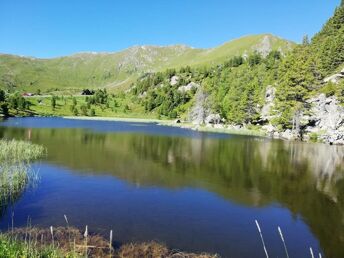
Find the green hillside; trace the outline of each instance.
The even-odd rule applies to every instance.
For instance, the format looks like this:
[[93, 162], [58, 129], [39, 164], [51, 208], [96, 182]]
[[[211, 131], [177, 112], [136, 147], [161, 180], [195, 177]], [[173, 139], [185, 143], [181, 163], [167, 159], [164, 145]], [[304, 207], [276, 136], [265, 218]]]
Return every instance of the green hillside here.
[[279, 50], [284, 54], [290, 51], [295, 44], [272, 35], [268, 34], [248, 36], [231, 41], [220, 46], [210, 49], [197, 49], [182, 45], [169, 46], [165, 47], [151, 46], [137, 46], [115, 53], [80, 53], [70, 56], [48, 59], [42, 59], [16, 56], [5, 54], [0, 55], [0, 87], [13, 91], [14, 90], [36, 92], [39, 90], [43, 92], [48, 92], [59, 90], [70, 90], [84, 88], [91, 88], [106, 87], [110, 89], [122, 85], [128, 84], [144, 73], [161, 71], [170, 68], [176, 68], [187, 65], [198, 66], [208, 66], [222, 62], [233, 56], [242, 55], [248, 55], [256, 50], [263, 55], [267, 55], [272, 50]]

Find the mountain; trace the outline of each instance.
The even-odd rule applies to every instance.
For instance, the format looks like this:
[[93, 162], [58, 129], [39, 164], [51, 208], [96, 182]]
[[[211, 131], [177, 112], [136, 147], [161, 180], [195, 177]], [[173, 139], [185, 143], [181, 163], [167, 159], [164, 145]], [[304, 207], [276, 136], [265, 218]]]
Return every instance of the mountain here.
[[[270, 135], [281, 138], [320, 141], [332, 144], [344, 144], [344, 8], [342, 4], [319, 32], [310, 41], [305, 37], [302, 44], [296, 46], [284, 56], [277, 51], [271, 51], [271, 41], [266, 34], [253, 44], [262, 55], [255, 53], [249, 54], [245, 53], [246, 49], [254, 49], [244, 45], [247, 38], [230, 42], [220, 47], [198, 54], [209, 63], [220, 60], [229, 53], [235, 53], [241, 55], [248, 54], [247, 59], [236, 56], [219, 65], [202, 69], [196, 66], [189, 69], [184, 68], [174, 72], [168, 71], [161, 73], [151, 74], [135, 82], [131, 93], [136, 94], [147, 112], [155, 112], [164, 117], [185, 119], [197, 124], [204, 124], [220, 126], [231, 126], [266, 130]], [[279, 50], [283, 44], [277, 37], [274, 44], [275, 50]], [[197, 64], [198, 58], [192, 60]], [[220, 121], [226, 121], [226, 125]], [[253, 41], [251, 37], [249, 42]]]
[[183, 45], [178, 45], [162, 47], [156, 46], [135, 46], [119, 52], [111, 53], [98, 53], [90, 52], [80, 53], [69, 56], [47, 59], [24, 57], [6, 54], [0, 54], [0, 86], [11, 90], [30, 91], [45, 91], [73, 89], [105, 87], [114, 88], [120, 85], [124, 85], [134, 80], [145, 73], [161, 71], [170, 68], [176, 68], [187, 65], [196, 66], [207, 66], [216, 64], [224, 61], [236, 55], [248, 55], [255, 51], [259, 52], [263, 55], [267, 55], [272, 50], [278, 50], [285, 54], [289, 52], [296, 44], [269, 34], [260, 35], [246, 36], [226, 43], [218, 47], [207, 49], [199, 49], [193, 48]]

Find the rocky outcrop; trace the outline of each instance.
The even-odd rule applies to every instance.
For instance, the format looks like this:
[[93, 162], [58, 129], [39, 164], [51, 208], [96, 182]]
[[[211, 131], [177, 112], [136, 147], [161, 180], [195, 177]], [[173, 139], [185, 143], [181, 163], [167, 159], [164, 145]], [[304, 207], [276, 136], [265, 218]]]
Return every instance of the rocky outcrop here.
[[306, 121], [306, 127], [304, 131], [308, 136], [311, 134], [316, 135], [322, 141], [326, 143], [333, 144], [344, 144], [344, 107], [341, 106], [338, 101], [334, 96], [326, 97], [325, 94], [320, 94], [320, 95], [307, 101], [311, 105], [310, 114], [302, 117], [302, 120]]
[[203, 91], [202, 87], [199, 87], [196, 93], [194, 98], [195, 102], [190, 112], [189, 113], [189, 119], [193, 124], [198, 125], [204, 124], [205, 122], [206, 117], [210, 115], [211, 112], [210, 109], [208, 98], [208, 94]]
[[273, 86], [269, 85], [266, 90], [265, 97], [265, 103], [261, 110], [261, 118], [263, 121], [267, 121], [271, 120], [272, 116], [272, 109], [274, 106], [274, 102], [275, 98], [276, 90]]
[[321, 94], [316, 97], [309, 99], [306, 104], [310, 108], [305, 112], [300, 112], [300, 130], [292, 130], [288, 129], [282, 132], [270, 123], [274, 117], [272, 114], [272, 109], [274, 106], [275, 90], [272, 86], [268, 86], [266, 92], [265, 103], [261, 111], [261, 120], [266, 124], [261, 127], [268, 135], [277, 138], [288, 139], [286, 140], [301, 139], [307, 141], [318, 141], [330, 144], [344, 144], [344, 108], [334, 96], [328, 97], [324, 94]]

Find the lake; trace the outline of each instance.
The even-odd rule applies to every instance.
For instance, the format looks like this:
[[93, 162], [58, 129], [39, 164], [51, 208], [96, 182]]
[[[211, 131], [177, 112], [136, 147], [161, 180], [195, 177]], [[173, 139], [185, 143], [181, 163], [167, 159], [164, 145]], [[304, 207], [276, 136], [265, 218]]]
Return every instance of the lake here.
[[184, 251], [217, 253], [224, 257], [265, 257], [255, 220], [259, 221], [270, 257], [286, 257], [277, 227], [281, 227], [285, 238], [290, 257], [310, 257], [310, 246], [317, 255], [320, 251], [324, 257], [344, 258], [344, 147], [273, 140], [264, 138], [200, 132], [184, 129], [144, 123], [72, 120], [60, 118], [11, 118], [0, 123], [0, 137], [28, 140], [46, 147], [48, 153], [45, 158], [32, 164], [32, 168], [37, 172], [40, 178], [35, 187], [27, 189], [11, 207], [1, 207], [0, 227], [3, 231], [10, 227], [12, 210], [14, 214], [15, 227], [25, 227], [29, 217], [35, 227], [65, 226], [64, 213], [68, 216], [70, 224], [81, 229], [88, 225], [90, 231], [107, 236], [112, 228], [117, 244], [155, 240], [164, 243], [170, 248]]

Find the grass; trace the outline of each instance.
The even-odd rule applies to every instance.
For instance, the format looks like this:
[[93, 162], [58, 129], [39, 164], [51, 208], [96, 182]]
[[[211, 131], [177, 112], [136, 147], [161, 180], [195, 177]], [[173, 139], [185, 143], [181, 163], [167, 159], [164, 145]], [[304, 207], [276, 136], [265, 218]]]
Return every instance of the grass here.
[[9, 203], [16, 199], [24, 190], [30, 182], [34, 182], [36, 177], [30, 168], [28, 162], [39, 158], [44, 155], [45, 150], [42, 146], [36, 145], [28, 142], [12, 140], [0, 140], [0, 202], [1, 206], [5, 206]]
[[[53, 258], [62, 257], [62, 255], [59, 251], [59, 250], [51, 248], [50, 246], [40, 249], [33, 248], [33, 247], [15, 239], [8, 235], [0, 235], [0, 251], [1, 257], [11, 258], [24, 257], [22, 258], [45, 257], [49, 257]], [[73, 256], [68, 256], [71, 257]]]
[[9, 163], [15, 163], [19, 162], [35, 160], [43, 155], [45, 151], [44, 147], [37, 145], [33, 144], [29, 142], [13, 140], [0, 140], [0, 163], [6, 162]]
[[[133, 101], [126, 97], [111, 97], [108, 105], [93, 105], [88, 109], [86, 114], [81, 113], [82, 106], [87, 106], [86, 100], [86, 96], [61, 96], [57, 97], [56, 103], [56, 107], [52, 109], [51, 102], [52, 96], [42, 97], [36, 96], [38, 97], [34, 97], [26, 98], [32, 103], [30, 110], [37, 115], [42, 116], [79, 116], [86, 117], [84, 116], [92, 117], [89, 110], [94, 109], [95, 113], [95, 117], [108, 117], [131, 118], [135, 118], [152, 119], [156, 118], [156, 114], [152, 113], [146, 113], [143, 106]], [[78, 111], [77, 115], [73, 112], [71, 108], [73, 105], [73, 99], [76, 99], [77, 104], [76, 107]]]

